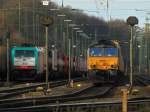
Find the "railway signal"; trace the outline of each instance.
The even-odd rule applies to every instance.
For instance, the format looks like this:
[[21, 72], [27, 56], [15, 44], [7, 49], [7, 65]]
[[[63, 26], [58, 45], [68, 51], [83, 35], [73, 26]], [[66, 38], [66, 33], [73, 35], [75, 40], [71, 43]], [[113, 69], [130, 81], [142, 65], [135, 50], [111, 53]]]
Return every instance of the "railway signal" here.
[[41, 18], [41, 21], [42, 23], [45, 27], [45, 37], [46, 35], [45, 40], [45, 52], [46, 56], [45, 54], [46, 64], [46, 78], [45, 76], [46, 83], [46, 87], [47, 91], [49, 88], [49, 84], [48, 77], [49, 73], [48, 68], [49, 68], [48, 61], [48, 26], [53, 24], [53, 18], [49, 16], [45, 16]]
[[130, 45], [130, 85], [132, 89], [133, 81], [133, 31], [134, 25], [138, 24], [138, 20], [135, 16], [131, 16], [127, 18], [127, 24], [131, 26], [131, 32]]

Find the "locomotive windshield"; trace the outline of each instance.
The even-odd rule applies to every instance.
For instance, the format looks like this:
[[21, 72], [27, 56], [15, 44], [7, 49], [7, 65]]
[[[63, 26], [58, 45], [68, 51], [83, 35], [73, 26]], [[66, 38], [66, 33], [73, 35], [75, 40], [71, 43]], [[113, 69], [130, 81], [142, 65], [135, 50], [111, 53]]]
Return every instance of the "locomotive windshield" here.
[[117, 48], [105, 48], [105, 56], [118, 56], [118, 52]]
[[103, 53], [101, 52], [103, 52], [102, 49], [103, 48], [91, 48], [90, 51], [90, 56], [102, 56]]
[[16, 50], [15, 53], [15, 57], [34, 57], [34, 51], [30, 50]]
[[89, 56], [118, 56], [118, 49], [116, 48], [90, 48], [89, 54], [91, 55]]

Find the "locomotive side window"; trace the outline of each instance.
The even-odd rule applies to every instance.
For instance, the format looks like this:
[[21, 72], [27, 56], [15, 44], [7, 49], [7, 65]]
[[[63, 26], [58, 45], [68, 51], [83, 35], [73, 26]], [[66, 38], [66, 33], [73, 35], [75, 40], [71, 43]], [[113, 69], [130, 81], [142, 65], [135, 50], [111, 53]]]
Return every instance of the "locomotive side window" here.
[[28, 50], [16, 50], [15, 53], [15, 57], [23, 57], [21, 56], [26, 57], [34, 57], [34, 51]]
[[101, 48], [91, 48], [90, 50], [90, 54], [89, 52], [90, 56], [102, 56], [103, 54], [103, 49]]
[[105, 48], [105, 56], [118, 56], [118, 49], [116, 48]]

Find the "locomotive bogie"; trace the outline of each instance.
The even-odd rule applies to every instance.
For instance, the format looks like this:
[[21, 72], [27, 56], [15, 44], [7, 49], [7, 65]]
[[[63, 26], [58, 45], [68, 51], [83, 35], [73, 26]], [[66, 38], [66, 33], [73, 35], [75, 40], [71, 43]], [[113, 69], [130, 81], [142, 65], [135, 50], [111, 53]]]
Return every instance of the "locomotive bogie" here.
[[88, 71], [88, 77], [94, 84], [103, 83], [111, 83], [115, 81], [117, 79], [118, 75], [118, 71], [114, 70], [90, 70], [92, 71]]

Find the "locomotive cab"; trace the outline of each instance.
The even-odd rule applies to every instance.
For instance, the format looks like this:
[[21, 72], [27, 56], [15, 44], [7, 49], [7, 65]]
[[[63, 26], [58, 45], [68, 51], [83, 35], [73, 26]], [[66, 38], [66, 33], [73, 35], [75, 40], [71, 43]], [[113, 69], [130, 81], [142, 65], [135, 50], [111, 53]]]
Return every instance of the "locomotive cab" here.
[[38, 73], [37, 69], [38, 71], [38, 63], [37, 65], [38, 59], [38, 48], [34, 47], [13, 47], [11, 50], [11, 65], [12, 77], [11, 75], [12, 80], [17, 79], [27, 80], [26, 79], [28, 76], [28, 79], [32, 79], [31, 78], [36, 76], [37, 75], [34, 75]]

